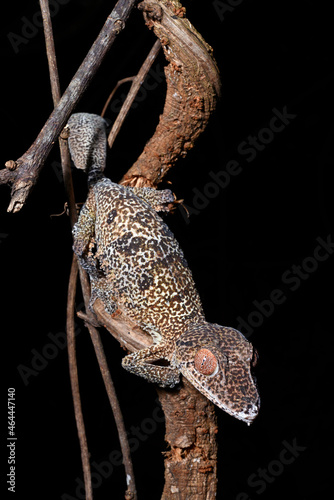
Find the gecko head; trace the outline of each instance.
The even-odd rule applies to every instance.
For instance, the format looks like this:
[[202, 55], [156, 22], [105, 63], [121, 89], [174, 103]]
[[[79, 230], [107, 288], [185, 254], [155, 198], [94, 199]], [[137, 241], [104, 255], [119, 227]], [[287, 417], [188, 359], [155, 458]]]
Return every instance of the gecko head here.
[[102, 172], [104, 171], [106, 162], [106, 132], [107, 122], [99, 115], [87, 113], [75, 113], [69, 119], [66, 128], [69, 133], [68, 140], [68, 144], [72, 160], [76, 168], [86, 171], [88, 174], [92, 169]]
[[240, 332], [232, 328], [208, 323], [191, 324], [189, 329], [177, 339], [174, 362], [181, 372], [195, 387], [217, 406], [231, 415], [249, 424], [256, 418], [260, 405], [260, 401], [255, 378], [251, 374], [252, 367], [257, 363], [257, 353], [253, 347]]

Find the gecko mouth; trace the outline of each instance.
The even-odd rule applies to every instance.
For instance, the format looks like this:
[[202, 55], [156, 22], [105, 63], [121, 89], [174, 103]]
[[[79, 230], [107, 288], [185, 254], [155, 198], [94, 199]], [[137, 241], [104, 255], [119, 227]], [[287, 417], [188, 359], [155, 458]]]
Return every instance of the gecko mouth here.
[[236, 418], [240, 418], [238, 419], [245, 421], [249, 426], [254, 421], [258, 414], [259, 410], [259, 404], [251, 404], [253, 405], [249, 405], [248, 409], [244, 412], [241, 412], [238, 417], [238, 415], [236, 415]]
[[255, 403], [249, 403], [244, 409], [238, 410], [231, 408], [227, 406], [217, 405], [227, 413], [232, 416], [242, 421], [243, 421], [249, 425], [254, 421], [258, 414], [260, 406], [260, 404], [259, 400]]
[[170, 366], [170, 362], [167, 360], [162, 358], [158, 358], [160, 359], [157, 359], [151, 362], [150, 364], [157, 366]]
[[211, 390], [202, 386], [192, 379], [190, 380], [197, 389], [201, 392], [218, 407], [229, 415], [250, 425], [254, 421], [257, 416], [259, 412], [260, 406], [260, 399], [258, 395], [255, 399], [248, 398], [242, 400], [231, 402], [231, 395], [226, 392], [222, 398], [218, 399], [214, 391]]

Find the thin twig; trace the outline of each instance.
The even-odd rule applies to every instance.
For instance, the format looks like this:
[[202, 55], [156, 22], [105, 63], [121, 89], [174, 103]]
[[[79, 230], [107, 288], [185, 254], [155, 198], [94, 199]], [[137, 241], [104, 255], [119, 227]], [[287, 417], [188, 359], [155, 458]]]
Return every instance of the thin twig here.
[[75, 417], [80, 446], [83, 470], [86, 500], [93, 500], [89, 455], [81, 402], [76, 355], [75, 326], [74, 315], [75, 309], [76, 284], [78, 272], [78, 265], [76, 257], [74, 255], [73, 257], [68, 287], [67, 312], [66, 330], [67, 332], [67, 344], [69, 365], [69, 369], [71, 386]]
[[108, 138], [108, 142], [110, 149], [114, 142], [136, 96], [149, 71], [161, 48], [161, 44], [158, 39], [154, 44], [135, 78], [134, 79], [128, 94], [116, 119], [113, 125]]
[[[44, 34], [46, 46], [46, 51], [47, 55], [52, 96], [55, 109], [61, 100], [61, 93], [58, 68], [57, 63], [53, 32], [48, 0], [39, 0], [42, 14]], [[77, 214], [75, 202], [74, 193], [71, 170], [71, 161], [67, 143], [67, 141], [59, 137], [59, 144], [63, 177], [70, 217], [71, 225], [72, 227], [77, 219]]]
[[118, 401], [113, 382], [111, 378], [108, 366], [99, 332], [93, 325], [95, 319], [89, 307], [90, 289], [88, 278], [86, 273], [80, 267], [80, 278], [87, 318], [86, 325], [89, 331], [105, 386], [108, 397], [114, 416], [120, 442], [123, 458], [123, 462], [125, 470], [127, 486], [127, 490], [125, 496], [126, 500], [136, 500], [137, 496], [133, 468], [128, 440], [123, 418]]
[[[75, 307], [76, 285], [78, 273], [78, 265], [76, 257], [73, 257], [69, 280], [66, 319], [67, 347], [68, 354], [69, 370], [74, 411], [80, 447], [85, 489], [86, 500], [92, 500], [93, 496], [88, 446], [82, 409], [77, 366], [75, 332], [75, 323], [74, 319]], [[52, 97], [55, 108], [61, 99], [61, 94], [52, 26], [48, 0], [39, 0], [42, 14], [44, 33], [50, 78]], [[59, 143], [62, 169], [69, 208], [71, 225], [73, 225], [77, 219], [70, 163], [70, 157], [67, 144], [63, 139], [59, 138]]]
[[112, 91], [109, 95], [106, 101], [102, 111], [101, 113], [101, 117], [104, 117], [106, 111], [110, 102], [118, 88], [125, 83], [132, 81], [135, 79], [135, 76], [131, 76], [133, 77], [127, 77], [122, 79], [118, 81]]
[[[71, 269], [68, 292], [67, 318], [68, 352], [69, 360], [70, 376], [74, 407], [81, 452], [86, 496], [86, 500], [92, 500], [92, 488], [88, 448], [82, 411], [76, 357], [74, 312], [77, 276], [79, 266], [74, 255]], [[115, 420], [121, 446], [126, 475], [127, 486], [126, 499], [131, 500], [136, 500], [136, 489], [130, 451], [123, 418], [109, 370], [98, 330], [89, 324], [87, 326], [90, 334]], [[51, 19], [48, 0], [40, 0], [48, 60], [53, 101], [55, 106], [60, 102], [61, 94]], [[73, 226], [77, 219], [76, 209], [70, 163], [70, 157], [67, 142], [59, 138], [62, 168], [70, 213], [71, 226]], [[86, 273], [80, 268], [80, 278], [86, 308], [89, 312], [90, 287]]]
[[61, 98], [61, 93], [60, 89], [59, 76], [57, 64], [52, 26], [50, 13], [49, 9], [48, 0], [39, 0], [42, 16], [44, 33], [46, 48], [48, 63], [50, 79], [53, 102], [55, 107], [59, 102]]

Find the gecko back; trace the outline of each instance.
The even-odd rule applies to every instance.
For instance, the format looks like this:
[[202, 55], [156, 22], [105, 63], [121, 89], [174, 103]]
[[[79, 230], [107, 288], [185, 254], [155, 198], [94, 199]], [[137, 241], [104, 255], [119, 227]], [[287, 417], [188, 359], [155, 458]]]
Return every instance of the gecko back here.
[[[95, 259], [93, 272], [100, 269], [100, 279], [95, 280], [92, 299], [101, 298], [111, 314], [117, 307], [137, 321], [142, 328], [150, 332], [155, 342], [169, 338], [173, 340], [184, 331], [185, 325], [190, 322], [197, 321], [203, 317], [202, 306], [190, 270], [180, 247], [171, 231], [147, 200], [152, 195], [158, 196], [156, 190], [141, 188], [139, 193], [144, 199], [135, 194], [134, 190], [114, 183], [105, 178], [95, 183], [91, 188], [94, 194], [95, 218], [94, 242], [90, 246]], [[167, 193], [161, 192], [165, 198]], [[81, 220], [77, 223], [80, 227]]]

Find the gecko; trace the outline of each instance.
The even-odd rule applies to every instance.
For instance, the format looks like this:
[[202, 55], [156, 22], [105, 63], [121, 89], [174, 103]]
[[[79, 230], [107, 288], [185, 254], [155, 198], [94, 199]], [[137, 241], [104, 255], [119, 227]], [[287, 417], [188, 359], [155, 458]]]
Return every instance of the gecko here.
[[89, 274], [91, 286], [90, 308], [99, 297], [109, 315], [119, 310], [138, 324], [154, 340], [151, 346], [126, 355], [121, 362], [126, 370], [160, 386], [172, 388], [179, 383], [181, 374], [198, 390], [221, 409], [249, 425], [257, 416], [260, 404], [256, 380], [251, 371], [257, 360], [257, 354], [251, 343], [237, 329], [206, 322], [201, 301], [185, 256], [173, 234], [158, 213], [168, 210], [176, 198], [169, 189], [159, 190], [148, 187], [142, 188], [126, 187], [113, 182], [103, 174], [106, 164], [106, 121], [98, 115], [77, 112], [70, 117], [67, 127], [69, 133], [68, 142], [71, 157], [76, 168], [83, 170], [88, 174], [88, 195], [73, 230], [73, 249], [81, 265]]

